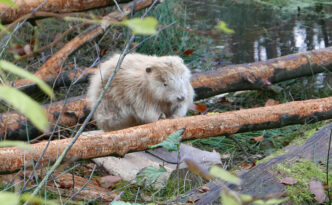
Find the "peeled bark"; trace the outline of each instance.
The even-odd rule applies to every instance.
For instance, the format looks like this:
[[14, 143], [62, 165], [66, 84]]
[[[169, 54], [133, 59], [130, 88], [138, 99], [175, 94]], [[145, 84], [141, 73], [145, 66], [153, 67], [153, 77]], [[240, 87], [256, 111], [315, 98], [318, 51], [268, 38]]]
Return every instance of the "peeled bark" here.
[[[65, 159], [84, 159], [112, 155], [123, 155], [131, 151], [146, 150], [149, 145], [153, 145], [159, 143], [167, 138], [167, 136], [179, 129], [186, 128], [182, 139], [200, 138], [212, 136], [257, 130], [275, 128], [292, 124], [307, 123], [312, 123], [321, 120], [332, 118], [332, 97], [319, 99], [302, 101], [297, 101], [273, 106], [249, 109], [216, 114], [194, 116], [181, 118], [160, 120], [156, 122], [121, 130], [99, 134], [88, 134], [80, 136], [76, 142], [67, 154]], [[32, 160], [37, 160], [41, 154], [47, 142], [42, 142], [30, 145], [34, 151], [30, 154], [26, 154], [29, 152], [16, 147], [0, 149], [0, 172], [10, 172], [18, 170]], [[51, 142], [41, 162], [46, 164], [50, 161], [55, 161], [59, 153], [62, 153], [65, 148], [72, 140], [71, 138], [60, 140], [55, 140]]]
[[[332, 71], [332, 47], [321, 49], [294, 54], [272, 59], [266, 61], [222, 67], [216, 70], [194, 74], [191, 80], [192, 85], [195, 89], [196, 95], [196, 99], [200, 99], [212, 96], [220, 93], [243, 90], [254, 89], [268, 89], [272, 87], [272, 83], [277, 83], [287, 80], [314, 74], [326, 71]], [[40, 77], [51, 85], [57, 80], [56, 86], [67, 85], [76, 80], [66, 77], [66, 81], [60, 81], [58, 78], [58, 72], [46, 74]], [[36, 92], [37, 87], [34, 83], [24, 84], [24, 80], [14, 82], [15, 86], [25, 92]], [[87, 78], [96, 68], [87, 68], [80, 72], [84, 73], [80, 81], [85, 83], [88, 78]], [[69, 76], [67, 71], [66, 73], [61, 73], [62, 76]]]
[[[57, 13], [67, 13], [77, 11], [81, 11], [110, 5], [114, 5], [114, 1], [110, 0], [65, 0], [59, 1], [61, 0], [49, 0], [43, 5], [44, 0], [16, 0], [16, 5], [17, 3], [18, 8], [16, 9], [4, 4], [0, 4], [0, 13], [4, 14], [0, 16], [0, 22], [10, 22], [14, 21], [22, 16], [33, 12], [34, 9], [43, 4], [37, 11], [41, 11], [52, 12], [57, 11]], [[121, 3], [129, 2], [129, 0], [116, 0]]]
[[[122, 9], [122, 13], [119, 11], [115, 11], [105, 16], [102, 21], [101, 25], [95, 26], [92, 30], [88, 30], [88, 31], [76, 37], [69, 42], [54, 55], [49, 59], [45, 63], [34, 75], [42, 79], [47, 82], [55, 80], [60, 73], [63, 65], [68, 56], [74, 52], [78, 48], [85, 43], [92, 40], [98, 36], [104, 33], [105, 29], [111, 25], [109, 21], [118, 21], [122, 19], [129, 14], [130, 14], [131, 10], [132, 4], [135, 6], [135, 11], [140, 10], [147, 7], [153, 3], [153, 0], [139, 0], [134, 2], [128, 6], [126, 6]], [[14, 82], [13, 86], [18, 87], [24, 86], [31, 83], [31, 81], [27, 79], [22, 79]]]

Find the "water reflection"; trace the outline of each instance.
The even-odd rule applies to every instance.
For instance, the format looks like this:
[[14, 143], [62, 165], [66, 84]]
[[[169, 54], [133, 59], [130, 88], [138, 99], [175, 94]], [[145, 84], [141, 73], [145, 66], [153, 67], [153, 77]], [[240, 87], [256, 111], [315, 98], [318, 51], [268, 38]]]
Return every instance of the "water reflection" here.
[[273, 58], [288, 54], [326, 47], [331, 44], [332, 34], [332, 18], [328, 19], [322, 18], [322, 11], [332, 13], [332, 7], [327, 8], [319, 7], [319, 10], [314, 8], [312, 12], [306, 13], [302, 11], [296, 14], [292, 15], [281, 14], [281, 12], [267, 8], [263, 8], [263, 6], [238, 4], [233, 1], [217, 0], [202, 1], [196, 0], [185, 0], [190, 27], [194, 29], [203, 30], [212, 30], [219, 20], [223, 20], [227, 22], [229, 26], [235, 30], [235, 34], [230, 35], [221, 34], [219, 38], [213, 38], [212, 45], [206, 45], [212, 47], [218, 45], [224, 45], [226, 49], [220, 50], [215, 50], [218, 56], [222, 56], [225, 60], [226, 64], [232, 64], [245, 63]]

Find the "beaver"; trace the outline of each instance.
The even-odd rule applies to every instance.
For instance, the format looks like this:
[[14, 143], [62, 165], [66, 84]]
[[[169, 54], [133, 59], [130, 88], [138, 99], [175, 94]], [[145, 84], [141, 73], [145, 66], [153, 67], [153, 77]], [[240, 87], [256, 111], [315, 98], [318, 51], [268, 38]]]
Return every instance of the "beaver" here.
[[[113, 79], [94, 115], [98, 128], [107, 131], [117, 130], [148, 123], [154, 122], [160, 119], [167, 118], [175, 118], [185, 116], [189, 108], [193, 103], [194, 91], [190, 83], [191, 72], [185, 65], [182, 59], [177, 56], [165, 56], [159, 57], [135, 53], [133, 54], [128, 54], [124, 59], [119, 70]], [[90, 79], [87, 95], [90, 106], [94, 107], [100, 94], [108, 79], [114, 71], [120, 56], [118, 53], [101, 64], [100, 69], [95, 72]]]

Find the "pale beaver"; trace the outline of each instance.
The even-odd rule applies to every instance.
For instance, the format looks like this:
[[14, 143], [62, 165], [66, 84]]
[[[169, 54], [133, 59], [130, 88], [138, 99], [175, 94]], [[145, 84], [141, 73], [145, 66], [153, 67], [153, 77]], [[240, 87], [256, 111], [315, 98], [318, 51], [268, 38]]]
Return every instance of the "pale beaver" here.
[[[94, 114], [94, 118], [99, 128], [105, 131], [117, 130], [137, 125], [154, 122], [162, 118], [173, 118], [185, 116], [189, 107], [193, 104], [194, 91], [190, 83], [191, 74], [189, 69], [185, 66], [182, 59], [177, 56], [165, 56], [161, 57], [138, 54], [128, 54], [124, 59], [120, 69], [112, 81], [110, 86], [100, 104]], [[95, 105], [102, 89], [113, 72], [120, 56], [117, 54], [100, 65], [100, 69], [91, 77], [87, 95], [91, 108]]]

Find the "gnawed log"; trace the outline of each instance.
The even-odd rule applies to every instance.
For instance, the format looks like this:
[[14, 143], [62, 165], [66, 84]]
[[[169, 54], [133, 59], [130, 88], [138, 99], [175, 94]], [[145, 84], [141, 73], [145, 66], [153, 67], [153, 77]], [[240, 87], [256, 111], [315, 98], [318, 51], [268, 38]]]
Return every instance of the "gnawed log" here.
[[192, 77], [191, 83], [199, 97], [202, 98], [209, 97], [219, 93], [221, 93], [241, 90], [262, 89], [271, 89], [272, 83], [275, 83], [283, 81], [326, 71], [332, 71], [332, 47], [327, 47], [327, 48], [304, 52], [285, 56], [260, 62], [222, 67], [216, 70], [200, 73]]
[[[123, 155], [131, 151], [146, 150], [149, 145], [153, 145], [159, 143], [167, 138], [167, 136], [179, 129], [185, 128], [183, 139], [199, 138], [257, 130], [273, 128], [294, 124], [315, 122], [321, 120], [332, 118], [332, 97], [319, 99], [302, 101], [296, 101], [288, 103], [266, 107], [248, 109], [217, 114], [203, 115], [172, 119], [160, 120], [156, 122], [121, 130], [99, 134], [89, 134], [80, 136], [76, 142], [67, 154], [65, 159], [84, 159], [112, 155]], [[41, 154], [47, 142], [42, 142], [31, 145], [33, 152], [27, 155], [27, 151], [16, 147], [10, 148], [0, 148], [0, 172], [9, 172], [18, 170], [32, 160], [37, 160]], [[63, 151], [72, 140], [73, 139], [53, 140], [50, 144], [41, 162], [46, 164], [50, 161], [55, 161], [59, 153]]]
[[[67, 13], [77, 11], [81, 11], [110, 5], [114, 5], [114, 1], [110, 0], [79, 0], [81, 1], [73, 0], [49, 0], [44, 4], [44, 0], [15, 0], [18, 7], [17, 9], [4, 4], [0, 4], [0, 13], [2, 14], [0, 17], [0, 21], [6, 23], [14, 21], [22, 16], [30, 13], [36, 8], [41, 5], [43, 5], [37, 10], [40, 11], [52, 12], [56, 11], [59, 13]], [[118, 3], [125, 3], [131, 0], [117, 0]]]
[[[308, 160], [316, 163], [318, 159], [321, 160], [326, 161], [329, 143], [329, 139], [332, 129], [332, 123], [331, 125], [326, 126], [314, 135], [301, 146], [291, 147], [286, 154], [277, 156], [268, 161], [258, 165], [241, 175], [242, 182], [241, 189], [241, 193], [249, 194], [255, 197], [262, 197], [275, 194], [282, 193], [287, 189], [287, 185], [282, 184], [278, 178], [278, 173], [275, 169], [276, 165], [284, 163], [291, 164], [296, 162]], [[180, 203], [186, 203], [189, 198], [200, 199], [195, 202], [196, 205], [212, 204], [220, 198], [220, 193], [223, 189], [220, 185], [214, 182], [211, 182], [203, 186], [209, 187], [209, 191], [202, 194], [196, 190], [192, 190], [175, 200]], [[229, 187], [238, 191], [240, 191], [233, 186]], [[332, 158], [332, 154], [330, 152], [330, 158]], [[291, 202], [286, 204], [292, 204]]]
[[[101, 25], [95, 26], [95, 27], [76, 37], [70, 41], [54, 55], [46, 61], [34, 75], [42, 79], [47, 82], [51, 81], [57, 78], [61, 71], [64, 63], [70, 54], [71, 54], [78, 48], [85, 43], [92, 40], [98, 36], [104, 33], [105, 30], [111, 25], [110, 22], [113, 21], [119, 21], [129, 14], [130, 14], [132, 6], [135, 6], [135, 11], [140, 10], [145, 8], [152, 4], [154, 0], [139, 0], [124, 7], [121, 12], [117, 10], [103, 17]], [[31, 81], [27, 79], [21, 79], [14, 82], [13, 85], [15, 87], [20, 87], [24, 85], [31, 84]]]
[[[27, 133], [31, 140], [42, 133], [37, 129], [28, 121], [27, 121], [25, 116], [15, 112], [6, 113], [0, 114], [0, 134], [1, 140], [27, 140]], [[86, 118], [90, 111], [90, 109], [88, 108], [86, 99], [81, 97], [75, 97], [67, 100], [60, 120], [59, 125], [65, 127], [70, 127], [75, 125], [81, 122]], [[49, 121], [52, 127], [57, 120], [61, 112], [62, 108], [64, 104], [64, 101], [58, 101], [58, 102], [43, 106], [47, 112], [48, 121]]]
[[[272, 83], [276, 83], [291, 79], [314, 74], [326, 71], [332, 71], [332, 47], [321, 49], [294, 54], [281, 57], [260, 62], [228, 66], [219, 68], [217, 70], [199, 73], [193, 75], [191, 81], [196, 93], [196, 99], [200, 99], [212, 96], [219, 93], [252, 89], [269, 89]], [[57, 73], [54, 73], [46, 79], [42, 77], [44, 81], [46, 81], [52, 86], [56, 80], [57, 81], [56, 86], [66, 85], [76, 80], [66, 77], [65, 81], [59, 79]], [[24, 92], [36, 92], [37, 86], [31, 83], [29, 84], [25, 84], [17, 81], [13, 84]], [[80, 73], [83, 73], [82, 77], [80, 81], [84, 83], [88, 79], [86, 75], [90, 75], [96, 68], [86, 68]], [[61, 73], [62, 76], [69, 76], [66, 71], [65, 73]]]

